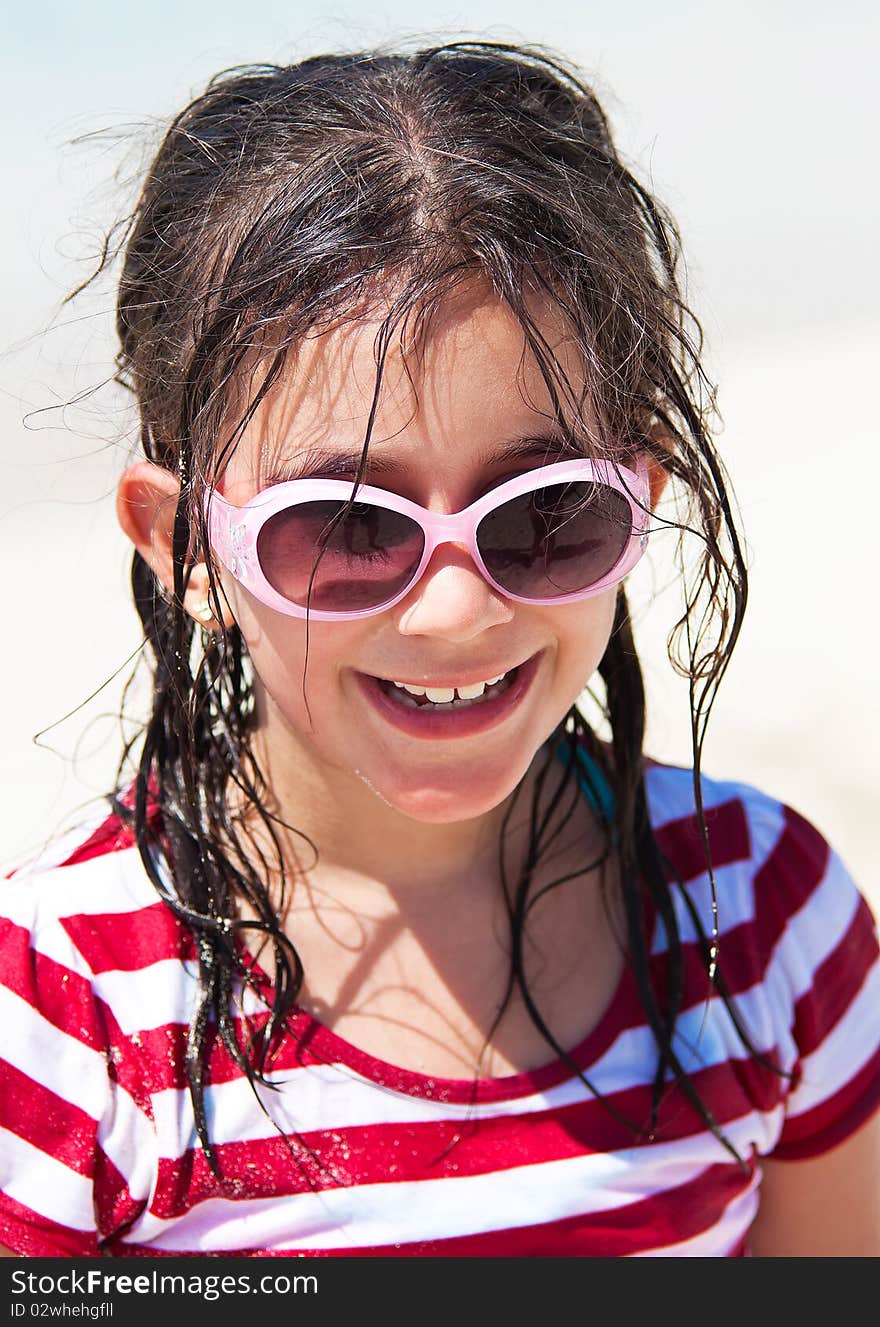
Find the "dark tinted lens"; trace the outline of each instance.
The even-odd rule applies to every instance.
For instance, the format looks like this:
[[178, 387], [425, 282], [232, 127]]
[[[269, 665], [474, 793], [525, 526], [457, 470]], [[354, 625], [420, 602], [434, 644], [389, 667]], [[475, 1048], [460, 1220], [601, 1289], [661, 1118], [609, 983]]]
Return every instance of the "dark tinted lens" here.
[[524, 598], [548, 599], [574, 593], [596, 584], [617, 565], [632, 533], [632, 512], [625, 496], [607, 485], [585, 481], [550, 485], [514, 498], [486, 516], [477, 527], [477, 542], [487, 569], [501, 587]]
[[316, 501], [287, 508], [268, 519], [258, 535], [257, 552], [264, 575], [274, 589], [285, 598], [302, 607], [326, 611], [357, 611], [381, 606], [400, 592], [414, 575], [422, 555], [425, 540], [421, 528], [407, 516], [367, 503], [354, 503], [342, 519], [333, 524], [346, 504], [335, 501]]

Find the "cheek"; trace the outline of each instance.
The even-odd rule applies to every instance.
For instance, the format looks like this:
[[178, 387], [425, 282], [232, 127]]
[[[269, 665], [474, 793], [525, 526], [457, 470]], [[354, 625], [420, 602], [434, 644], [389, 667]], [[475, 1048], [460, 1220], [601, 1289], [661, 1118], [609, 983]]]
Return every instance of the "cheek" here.
[[617, 589], [613, 587], [594, 598], [553, 610], [554, 618], [554, 629], [558, 645], [558, 665], [561, 683], [574, 698], [586, 687], [599, 665], [609, 642], [614, 624]]
[[230, 598], [254, 671], [259, 714], [265, 718], [267, 700], [292, 725], [305, 731], [316, 725], [320, 711], [323, 725], [338, 708], [341, 660], [349, 658], [363, 629], [357, 624], [311, 622], [308, 626], [305, 620], [284, 615], [266, 607], [237, 586]]

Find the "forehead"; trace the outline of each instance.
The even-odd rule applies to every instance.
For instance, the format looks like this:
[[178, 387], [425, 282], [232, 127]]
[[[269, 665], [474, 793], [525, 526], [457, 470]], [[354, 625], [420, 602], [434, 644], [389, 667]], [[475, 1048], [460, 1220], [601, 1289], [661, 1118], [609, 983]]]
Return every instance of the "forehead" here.
[[[510, 435], [539, 427], [546, 432], [554, 423], [553, 398], [520, 324], [510, 307], [482, 283], [473, 283], [447, 296], [438, 306], [417, 343], [409, 341], [406, 325], [391, 338], [384, 360], [368, 455], [377, 462], [382, 457], [421, 468], [465, 464]], [[373, 408], [377, 369], [377, 338], [383, 323], [384, 311], [305, 339], [290, 353], [284, 372], [257, 410], [230, 461], [224, 483], [261, 484], [269, 476], [318, 447], [360, 454]], [[526, 303], [540, 337], [559, 369], [557, 393], [563, 413], [584, 420], [586, 390], [579, 351], [562, 314], [550, 300], [533, 295]]]

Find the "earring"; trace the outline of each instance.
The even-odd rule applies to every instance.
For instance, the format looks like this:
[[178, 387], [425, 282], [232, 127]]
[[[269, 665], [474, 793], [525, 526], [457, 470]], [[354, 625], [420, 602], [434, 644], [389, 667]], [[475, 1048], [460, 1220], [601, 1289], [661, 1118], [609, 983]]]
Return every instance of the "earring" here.
[[214, 619], [214, 614], [210, 604], [207, 600], [195, 606], [194, 613], [203, 623], [207, 623]]

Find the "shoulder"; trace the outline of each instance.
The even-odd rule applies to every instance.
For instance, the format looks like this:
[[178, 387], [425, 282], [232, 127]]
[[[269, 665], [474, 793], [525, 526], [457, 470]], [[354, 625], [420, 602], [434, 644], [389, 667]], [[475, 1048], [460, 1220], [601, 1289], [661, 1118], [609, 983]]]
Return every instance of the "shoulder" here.
[[681, 885], [702, 880], [707, 876], [706, 845], [714, 872], [720, 873], [730, 895], [743, 888], [754, 904], [779, 916], [831, 908], [843, 912], [857, 908], [861, 895], [837, 853], [814, 824], [789, 805], [750, 784], [701, 777], [700, 784], [706, 843], [700, 825], [692, 770], [650, 762], [646, 770], [646, 787], [650, 819], [660, 848]]
[[0, 986], [62, 1031], [83, 1027], [87, 1006], [94, 1036], [102, 1013], [127, 1022], [125, 1005], [137, 1006], [137, 996], [125, 994], [130, 985], [119, 976], [144, 971], [161, 961], [185, 959], [192, 945], [188, 935], [159, 896], [148, 875], [131, 832], [115, 813], [104, 810], [52, 840], [32, 858], [9, 867], [0, 882], [0, 937], [5, 957]]
[[[757, 1048], [791, 1074], [784, 1126], [776, 1136], [774, 1156], [795, 1158], [827, 1151], [860, 1126], [880, 1103], [880, 948], [872, 909], [836, 851], [812, 823], [788, 805], [748, 784], [702, 779], [702, 796], [718, 910], [720, 971]], [[676, 910], [685, 944], [695, 938], [694, 914], [708, 934], [712, 918], [712, 890], [697, 813], [692, 771], [653, 764], [645, 771], [649, 810], [658, 845], [670, 868]]]
[[803, 986], [807, 979], [807, 965], [827, 958], [835, 944], [846, 941], [851, 954], [860, 943], [866, 952], [873, 950], [875, 923], [870, 907], [837, 852], [811, 822], [792, 807], [749, 784], [701, 778], [705, 840], [701, 829], [692, 770], [655, 764], [646, 769], [646, 787], [652, 827], [674, 883], [686, 888], [703, 921], [711, 921], [711, 882], [707, 865], [707, 847], [716, 889], [722, 931], [739, 932], [738, 938], [751, 944], [765, 963], [773, 952], [784, 961], [792, 979]]
[[[700, 779], [701, 801], [713, 847], [729, 857], [736, 853], [753, 857], [761, 854], [781, 829], [786, 809], [782, 802], [753, 786], [741, 782], [711, 778], [703, 774]], [[693, 769], [648, 760], [644, 769], [650, 819], [655, 832], [680, 853], [698, 837], [697, 798]]]
[[132, 1218], [145, 1202], [155, 1167], [155, 1145], [142, 1032], [179, 1008], [186, 968], [178, 961], [184, 946], [176, 919], [154, 890], [131, 836], [117, 815], [104, 813], [53, 840], [37, 855], [8, 871], [0, 883], [0, 939], [5, 960], [0, 969], [0, 1020], [4, 1029], [0, 1057], [0, 1123], [4, 1130], [4, 1171], [0, 1185], [0, 1243], [30, 1256], [96, 1255], [99, 1240]]
[[0, 885], [0, 904], [5, 914], [30, 915], [38, 923], [80, 913], [98, 912], [105, 907], [141, 906], [150, 900], [149, 884], [142, 867], [138, 870], [134, 863], [138, 855], [132, 834], [115, 813], [103, 809], [53, 838], [29, 857], [5, 864]]

